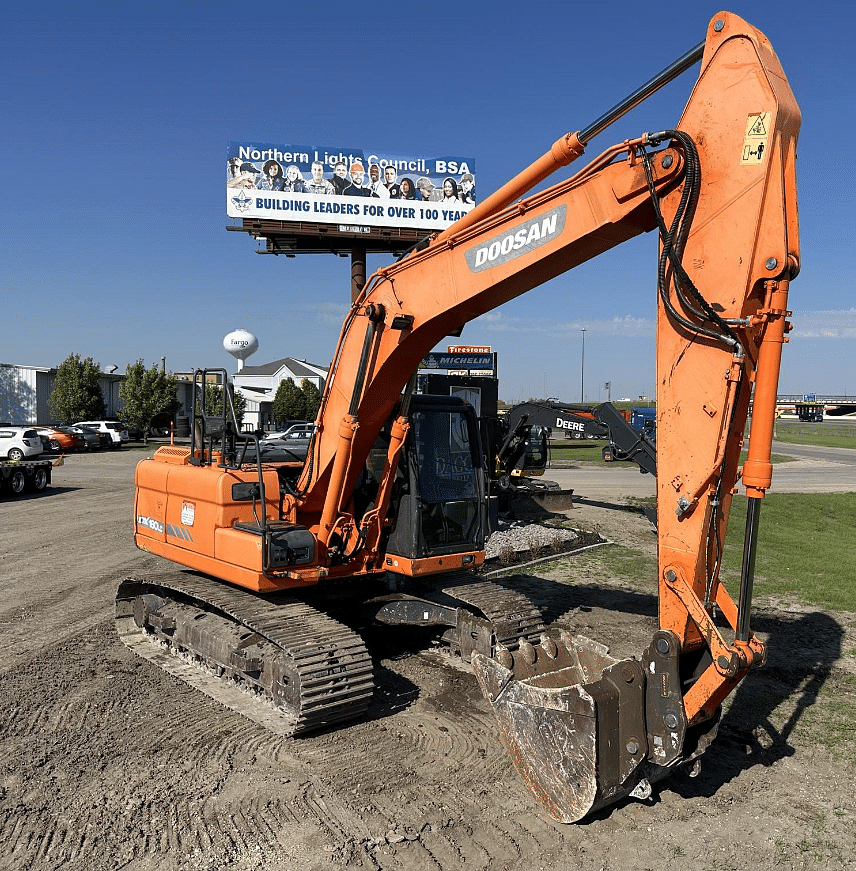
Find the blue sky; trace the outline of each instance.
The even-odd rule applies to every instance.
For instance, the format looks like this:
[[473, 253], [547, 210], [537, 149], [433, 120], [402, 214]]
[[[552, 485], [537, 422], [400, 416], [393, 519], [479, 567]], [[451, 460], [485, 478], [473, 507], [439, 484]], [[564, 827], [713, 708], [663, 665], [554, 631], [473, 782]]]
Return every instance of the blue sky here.
[[[170, 370], [233, 365], [221, 339], [238, 326], [254, 333], [261, 343], [252, 364], [292, 356], [327, 365], [350, 299], [350, 260], [327, 255], [281, 258], [256, 256], [251, 236], [228, 232], [223, 182], [225, 143], [240, 140], [276, 143], [380, 143], [402, 154], [457, 154], [475, 157], [478, 195], [481, 199], [542, 154], [561, 134], [583, 128], [702, 38], [717, 6], [693, 2], [654, 9], [630, 2], [436, 3], [419, 7], [388, 3], [347, 4], [332, 0], [322, 4], [45, 3], [30, 7], [6, 4], [0, 44], [1, 143], [7, 181], [0, 280], [3, 322], [0, 362], [54, 367], [73, 352], [121, 369], [140, 357], [150, 364], [165, 356]], [[803, 113], [798, 163], [802, 272], [790, 288], [795, 330], [783, 356], [780, 392], [856, 393], [856, 307], [852, 275], [856, 173], [852, 150], [856, 13], [835, 4], [756, 1], [733, 9], [771, 38]], [[582, 328], [585, 332], [585, 399], [600, 402], [610, 381], [612, 399], [654, 392], [655, 239], [650, 233], [582, 266], [467, 326], [461, 342], [491, 346], [499, 353], [500, 397], [512, 402], [538, 395], [580, 399]], [[622, 139], [676, 124], [695, 78], [695, 68], [597, 138], [587, 147], [590, 158]], [[389, 260], [370, 257], [370, 272]]]

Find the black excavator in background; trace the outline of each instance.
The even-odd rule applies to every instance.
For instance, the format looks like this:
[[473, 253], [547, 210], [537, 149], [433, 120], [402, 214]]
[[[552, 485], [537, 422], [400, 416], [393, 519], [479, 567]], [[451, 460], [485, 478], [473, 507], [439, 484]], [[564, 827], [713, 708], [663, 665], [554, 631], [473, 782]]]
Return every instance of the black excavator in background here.
[[655, 443], [651, 427], [637, 428], [633, 424], [628, 413], [620, 411], [609, 402], [594, 406], [554, 400], [532, 400], [517, 404], [500, 414], [498, 396], [498, 378], [485, 375], [476, 376], [430, 372], [420, 375], [417, 381], [417, 393], [444, 396], [459, 396], [473, 405], [478, 420], [483, 453], [489, 473], [489, 491], [499, 515], [514, 515], [516, 506], [526, 512], [535, 507], [556, 511], [570, 507], [571, 490], [564, 491], [554, 482], [542, 479], [549, 460], [549, 441], [551, 434], [561, 431], [572, 438], [607, 440], [603, 453], [604, 461], [623, 460], [636, 462], [642, 472], [656, 474]]
[[609, 443], [604, 449], [604, 459], [631, 460], [639, 465], [641, 471], [656, 475], [656, 451], [654, 441], [648, 429], [637, 430], [623, 413], [609, 402], [594, 406], [547, 400], [522, 403], [511, 408], [499, 421], [503, 436], [496, 452], [496, 476], [501, 488], [506, 489], [515, 478], [537, 476], [542, 474], [547, 462], [547, 439], [551, 430], [560, 430], [577, 438], [596, 439], [607, 439]]

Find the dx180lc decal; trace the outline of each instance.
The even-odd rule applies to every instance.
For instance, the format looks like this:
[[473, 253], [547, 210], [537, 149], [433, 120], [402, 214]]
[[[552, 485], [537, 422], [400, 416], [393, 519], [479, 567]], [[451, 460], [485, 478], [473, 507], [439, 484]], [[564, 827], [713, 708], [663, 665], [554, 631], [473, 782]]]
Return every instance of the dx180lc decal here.
[[550, 241], [561, 233], [565, 225], [567, 206], [561, 205], [556, 208], [526, 221], [499, 235], [465, 252], [465, 258], [471, 272], [478, 272], [509, 261], [525, 254]]

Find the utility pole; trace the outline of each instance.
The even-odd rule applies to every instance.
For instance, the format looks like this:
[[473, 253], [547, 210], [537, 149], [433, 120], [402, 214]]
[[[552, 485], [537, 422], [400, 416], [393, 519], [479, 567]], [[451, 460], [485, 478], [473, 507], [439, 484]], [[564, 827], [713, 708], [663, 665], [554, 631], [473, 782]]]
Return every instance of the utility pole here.
[[585, 336], [586, 328], [581, 328], [582, 338], [581, 367], [581, 403], [584, 402], [584, 368], [585, 346]]

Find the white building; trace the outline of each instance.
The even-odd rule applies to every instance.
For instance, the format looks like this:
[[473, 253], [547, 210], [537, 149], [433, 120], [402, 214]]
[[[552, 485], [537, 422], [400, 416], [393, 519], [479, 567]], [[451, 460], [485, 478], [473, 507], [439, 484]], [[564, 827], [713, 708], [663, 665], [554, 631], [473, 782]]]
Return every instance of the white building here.
[[262, 429], [267, 424], [271, 423], [271, 406], [281, 382], [290, 377], [298, 388], [304, 379], [316, 386], [322, 393], [329, 369], [303, 360], [287, 357], [269, 363], [256, 366], [244, 365], [242, 369], [232, 376], [234, 387], [246, 400], [246, 409], [243, 421], [244, 429]]
[[[0, 363], [0, 421], [15, 425], [55, 424], [59, 423], [49, 410], [48, 401], [53, 388], [57, 372], [56, 368]], [[118, 387], [125, 375], [101, 372], [99, 383], [106, 406], [106, 418], [115, 418], [123, 404], [119, 398]]]

